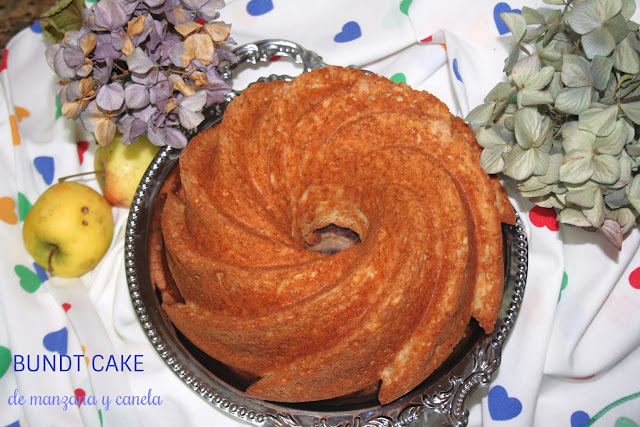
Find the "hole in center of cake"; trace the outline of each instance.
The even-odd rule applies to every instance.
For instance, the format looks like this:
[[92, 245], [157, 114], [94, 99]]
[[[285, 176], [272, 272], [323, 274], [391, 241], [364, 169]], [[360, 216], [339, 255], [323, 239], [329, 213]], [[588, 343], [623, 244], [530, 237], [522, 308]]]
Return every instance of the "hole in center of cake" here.
[[338, 226], [333, 223], [313, 231], [312, 235], [307, 238], [306, 247], [309, 250], [331, 255], [345, 250], [361, 242], [360, 236], [354, 231], [348, 228]]

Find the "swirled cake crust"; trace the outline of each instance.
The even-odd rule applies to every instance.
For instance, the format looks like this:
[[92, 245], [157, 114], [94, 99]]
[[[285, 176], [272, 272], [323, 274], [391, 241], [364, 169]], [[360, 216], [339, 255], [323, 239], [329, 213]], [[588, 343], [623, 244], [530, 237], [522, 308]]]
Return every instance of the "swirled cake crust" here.
[[181, 297], [164, 301], [163, 308], [177, 328], [193, 343], [216, 360], [256, 378], [245, 393], [265, 400], [295, 402], [329, 399], [377, 386], [380, 403], [391, 402], [420, 384], [448, 357], [473, 315], [488, 333], [493, 329], [502, 297], [503, 277], [501, 222], [514, 222], [513, 212], [500, 184], [481, 170], [474, 134], [434, 96], [355, 69], [328, 67], [303, 74], [290, 82], [256, 83], [229, 104], [222, 123], [195, 136], [179, 158], [181, 189], [168, 194], [162, 214], [162, 229], [167, 260]]

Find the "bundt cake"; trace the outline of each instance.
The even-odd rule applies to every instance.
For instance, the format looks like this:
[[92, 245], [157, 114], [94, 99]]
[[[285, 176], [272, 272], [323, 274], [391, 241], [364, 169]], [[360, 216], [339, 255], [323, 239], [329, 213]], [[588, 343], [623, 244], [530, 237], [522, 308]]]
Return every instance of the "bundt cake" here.
[[434, 96], [359, 70], [332, 66], [301, 74], [291, 82], [254, 83], [229, 104], [221, 123], [194, 136], [179, 158], [179, 183], [168, 193], [160, 216], [166, 259], [177, 290], [163, 302], [163, 308], [178, 330], [206, 354], [234, 369], [256, 377], [245, 393], [260, 399], [285, 402], [317, 401], [342, 396], [370, 387], [377, 387], [379, 402], [387, 404], [416, 387], [448, 357], [473, 316], [487, 333], [492, 331], [500, 308], [504, 283], [501, 222], [514, 223], [515, 216], [498, 180], [489, 177], [479, 165], [480, 150], [470, 129]]

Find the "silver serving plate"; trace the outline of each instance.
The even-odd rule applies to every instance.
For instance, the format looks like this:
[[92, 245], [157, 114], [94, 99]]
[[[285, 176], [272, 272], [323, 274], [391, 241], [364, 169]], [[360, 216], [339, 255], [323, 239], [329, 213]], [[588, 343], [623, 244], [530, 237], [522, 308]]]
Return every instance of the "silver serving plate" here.
[[[133, 305], [142, 326], [151, 343], [170, 368], [183, 380], [186, 385], [216, 408], [240, 420], [262, 427], [397, 427], [417, 424], [428, 425], [465, 426], [468, 422], [467, 400], [475, 390], [488, 385], [501, 360], [501, 350], [513, 326], [524, 294], [528, 265], [528, 242], [520, 218], [515, 226], [503, 225], [504, 261], [505, 265], [504, 296], [498, 321], [492, 334], [487, 336], [473, 320], [468, 327], [466, 338], [455, 348], [452, 355], [428, 378], [412, 392], [382, 407], [374, 397], [341, 398], [318, 402], [291, 404], [263, 401], [244, 396], [245, 384], [225, 367], [196, 348], [175, 329], [161, 308], [161, 297], [152, 286], [148, 265], [148, 231], [152, 209], [161, 186], [179, 158], [180, 150], [165, 146], [158, 154], [144, 175], [133, 201], [127, 224], [125, 247], [125, 261], [127, 280]], [[304, 72], [326, 66], [319, 56], [292, 42], [279, 40], [267, 40], [241, 46], [234, 51], [238, 59], [237, 63], [222, 63], [220, 67], [221, 75], [228, 81], [247, 64], [266, 63], [273, 56], [287, 56], [304, 65]], [[227, 103], [240, 92], [231, 92], [224, 103], [213, 107], [207, 113], [207, 119], [190, 136], [221, 121]], [[272, 75], [258, 80], [291, 80], [293, 77]]]

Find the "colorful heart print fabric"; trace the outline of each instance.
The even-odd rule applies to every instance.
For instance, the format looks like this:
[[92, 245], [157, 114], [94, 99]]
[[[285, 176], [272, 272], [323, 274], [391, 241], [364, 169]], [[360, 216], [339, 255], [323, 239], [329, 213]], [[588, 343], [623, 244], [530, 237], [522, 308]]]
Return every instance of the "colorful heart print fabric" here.
[[[0, 226], [2, 230], [0, 305], [0, 426], [41, 425], [110, 425], [117, 413], [98, 406], [79, 404], [65, 411], [53, 406], [8, 405], [9, 399], [17, 391], [22, 395], [68, 396], [85, 402], [98, 388], [85, 366], [78, 373], [26, 373], [15, 370], [16, 355], [90, 355], [94, 349], [80, 338], [90, 311], [100, 317], [114, 350], [123, 354], [141, 352], [150, 363], [150, 368], [125, 379], [132, 393], [143, 394], [151, 388], [165, 399], [161, 406], [132, 408], [146, 424], [159, 426], [200, 425], [203, 419], [216, 426], [238, 427], [246, 424], [224, 415], [183, 384], [158, 356], [138, 325], [129, 297], [124, 274], [123, 229], [128, 211], [115, 208], [117, 238], [99, 266], [80, 280], [88, 291], [88, 302], [63, 299], [49, 287], [52, 278], [23, 249], [21, 233], [23, 220], [41, 193], [61, 177], [92, 171], [96, 146], [92, 136], [61, 115], [61, 106], [55, 92], [55, 79], [44, 59], [45, 40], [38, 22], [34, 22], [11, 40], [4, 51], [0, 65], [0, 152]], [[501, 365], [487, 386], [476, 391], [480, 398], [468, 408], [473, 426], [590, 426], [637, 427], [640, 423], [640, 279], [639, 231], [629, 233], [620, 252], [612, 250], [600, 235], [561, 224], [555, 210], [531, 205], [506, 185], [529, 240], [526, 289], [516, 323], [502, 351]], [[444, 101], [455, 115], [465, 116], [503, 76], [502, 67], [511, 35], [500, 13], [522, 13], [525, 7], [543, 7], [543, 1], [480, 1], [369, 0], [306, 2], [295, 0], [228, 0], [220, 19], [232, 24], [232, 37], [240, 44], [271, 38], [290, 40], [316, 52], [326, 63], [360, 67], [388, 77], [391, 81], [431, 92]], [[301, 69], [277, 54], [264, 67], [264, 74], [294, 74]], [[94, 178], [82, 181], [97, 188]], [[88, 7], [98, 0], [87, 0]]]

